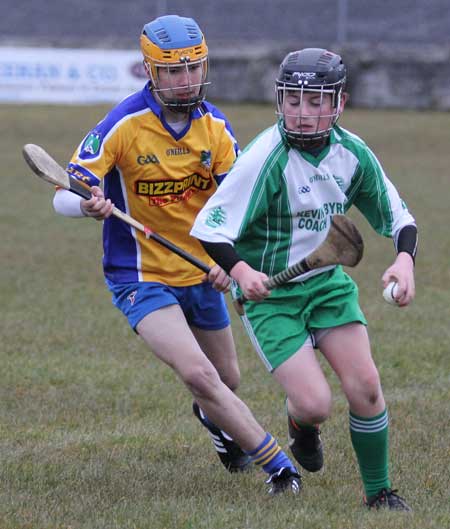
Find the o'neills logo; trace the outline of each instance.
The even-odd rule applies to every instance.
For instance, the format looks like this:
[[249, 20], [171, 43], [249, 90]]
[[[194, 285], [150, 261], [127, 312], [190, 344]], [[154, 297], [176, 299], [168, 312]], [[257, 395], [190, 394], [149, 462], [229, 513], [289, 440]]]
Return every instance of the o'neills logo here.
[[137, 195], [149, 197], [149, 205], [154, 206], [164, 206], [168, 204], [178, 202], [182, 200], [188, 200], [195, 192], [207, 190], [211, 185], [211, 180], [205, 178], [198, 174], [194, 173], [181, 180], [173, 180], [151, 181], [141, 180], [136, 182], [135, 187], [135, 191]]

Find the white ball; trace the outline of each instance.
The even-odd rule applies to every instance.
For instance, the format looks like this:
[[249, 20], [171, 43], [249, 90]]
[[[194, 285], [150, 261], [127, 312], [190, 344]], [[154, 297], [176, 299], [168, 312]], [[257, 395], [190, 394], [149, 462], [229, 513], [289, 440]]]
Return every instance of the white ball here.
[[383, 293], [383, 297], [386, 302], [392, 305], [398, 305], [397, 301], [396, 301], [395, 297], [397, 294], [398, 286], [397, 282], [391, 281], [384, 290]]

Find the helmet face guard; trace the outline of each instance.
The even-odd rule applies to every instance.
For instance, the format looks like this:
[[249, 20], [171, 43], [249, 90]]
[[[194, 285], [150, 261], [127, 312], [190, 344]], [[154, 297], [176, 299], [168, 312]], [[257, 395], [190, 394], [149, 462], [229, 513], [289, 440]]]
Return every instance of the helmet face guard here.
[[[282, 62], [276, 84], [277, 114], [281, 119], [284, 132], [291, 143], [303, 147], [321, 142], [328, 138], [342, 111], [342, 96], [344, 91], [346, 76], [346, 71], [340, 56], [322, 49], [316, 49], [312, 48], [290, 53]], [[304, 109], [304, 101], [310, 97], [314, 97], [315, 105], [314, 113], [308, 114]], [[297, 103], [288, 109], [286, 101], [289, 96], [295, 97]], [[286, 127], [286, 118], [296, 121], [295, 130]], [[304, 125], [307, 121], [308, 125]]]
[[206, 96], [208, 69], [208, 51], [204, 37], [194, 20], [173, 15], [168, 15], [157, 19], [144, 26], [140, 39], [141, 50], [144, 57], [144, 66], [151, 81], [151, 88], [163, 106], [177, 112], [188, 113], [192, 111], [200, 105]]
[[[191, 62], [187, 60], [176, 64], [161, 63], [151, 60], [144, 60], [144, 66], [148, 74], [151, 81], [152, 91], [157, 95], [160, 102], [166, 107], [177, 112], [188, 113], [195, 109], [204, 101], [206, 94], [206, 90], [209, 83], [207, 80], [208, 64], [208, 57]], [[185, 84], [176, 84], [174, 81], [180, 72], [184, 72], [187, 74], [183, 78], [187, 80]], [[162, 75], [167, 81], [167, 86], [161, 86], [161, 79]], [[198, 77], [198, 81], [192, 81], [193, 76]], [[193, 75], [192, 74], [199, 69], [201, 73]]]

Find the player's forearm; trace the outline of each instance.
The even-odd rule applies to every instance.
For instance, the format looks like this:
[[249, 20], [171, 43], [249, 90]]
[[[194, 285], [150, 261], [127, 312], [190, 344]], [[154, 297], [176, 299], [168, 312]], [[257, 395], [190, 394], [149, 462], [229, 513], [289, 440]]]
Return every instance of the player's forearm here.
[[231, 244], [227, 243], [214, 243], [201, 241], [205, 249], [215, 262], [221, 266], [239, 285], [246, 299], [254, 301], [261, 301], [270, 294], [264, 283], [267, 279], [267, 275], [255, 270], [242, 259]]
[[200, 240], [205, 250], [214, 261], [228, 274], [230, 274], [231, 269], [242, 259], [231, 244], [227, 243], [214, 243], [206, 241]]
[[415, 262], [416, 252], [417, 254], [418, 236], [417, 227], [412, 224], [405, 226], [399, 230], [394, 239], [394, 243], [396, 248], [397, 254], [406, 253], [411, 257], [413, 262]]
[[230, 276], [236, 281], [240, 284], [241, 284], [242, 280], [247, 274], [251, 273], [255, 272], [254, 271], [245, 261], [241, 260], [234, 265], [230, 271]]
[[58, 189], [55, 194], [53, 201], [53, 205], [56, 212], [64, 216], [71, 217], [79, 218], [85, 216], [81, 208], [81, 198], [73, 193], [70, 192], [64, 189]]

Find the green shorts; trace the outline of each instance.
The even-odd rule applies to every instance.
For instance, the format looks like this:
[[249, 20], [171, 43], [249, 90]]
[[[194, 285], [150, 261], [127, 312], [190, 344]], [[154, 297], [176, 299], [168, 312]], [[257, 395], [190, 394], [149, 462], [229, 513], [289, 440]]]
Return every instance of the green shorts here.
[[292, 282], [273, 289], [270, 296], [262, 302], [245, 302], [245, 314], [242, 319], [247, 332], [257, 352], [270, 372], [274, 370], [300, 349], [306, 340], [317, 330], [330, 328], [353, 322], [367, 323], [358, 301], [358, 287], [351, 277], [344, 272], [340, 265], [332, 270], [319, 274], [303, 282]]

